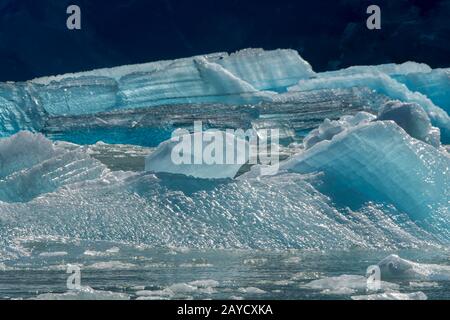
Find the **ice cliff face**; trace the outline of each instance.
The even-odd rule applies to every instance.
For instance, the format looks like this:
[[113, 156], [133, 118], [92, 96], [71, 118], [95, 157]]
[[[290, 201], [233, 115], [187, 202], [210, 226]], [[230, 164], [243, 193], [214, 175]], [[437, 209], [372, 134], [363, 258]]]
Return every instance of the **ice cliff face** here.
[[[196, 247], [316, 248], [449, 246], [450, 240], [450, 159], [445, 145], [449, 143], [448, 89], [448, 70], [432, 70], [426, 65], [409, 62], [401, 65], [361, 66], [332, 72], [314, 73], [308, 64], [293, 50], [246, 50], [230, 55], [223, 53], [37, 79], [24, 83], [0, 83], [0, 240], [5, 248], [17, 237], [48, 235], [81, 239], [142, 242], [154, 245], [180, 245]], [[253, 129], [260, 138], [266, 129], [279, 129], [282, 158], [278, 174], [270, 177], [258, 176], [259, 165], [243, 170], [241, 165], [224, 167], [207, 165], [178, 167], [170, 164], [173, 145], [168, 139], [177, 128], [192, 132], [194, 120], [203, 122], [203, 129]]]

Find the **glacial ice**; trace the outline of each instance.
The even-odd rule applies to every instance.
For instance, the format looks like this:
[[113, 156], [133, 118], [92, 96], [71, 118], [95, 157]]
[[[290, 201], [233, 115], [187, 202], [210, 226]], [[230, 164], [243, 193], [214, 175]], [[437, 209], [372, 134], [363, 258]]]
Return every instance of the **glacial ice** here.
[[403, 279], [427, 281], [450, 281], [450, 266], [431, 264], [419, 263], [407, 260], [393, 254], [387, 257], [378, 263], [382, 277], [388, 279]]
[[332, 121], [326, 118], [323, 123], [316, 129], [312, 130], [305, 138], [303, 142], [305, 149], [309, 149], [314, 145], [322, 141], [326, 140], [330, 140], [336, 135], [344, 131], [361, 124], [369, 122], [376, 119], [376, 116], [366, 112], [360, 112], [353, 116], [348, 115], [342, 117], [338, 120]]
[[431, 126], [430, 120], [426, 113], [420, 105], [413, 103], [405, 103], [392, 101], [385, 104], [379, 111], [377, 119], [380, 120], [391, 120], [401, 127], [412, 137], [428, 143], [436, 147], [440, 147], [440, 129]]
[[[244, 137], [239, 137], [233, 134], [222, 131], [214, 130], [199, 132], [191, 134], [186, 133], [177, 135], [169, 140], [160, 144], [156, 150], [146, 157], [145, 166], [145, 171], [171, 173], [207, 179], [217, 179], [234, 178], [242, 166], [249, 161], [250, 152], [249, 144]], [[231, 161], [227, 161], [227, 155]]]
[[447, 153], [410, 137], [405, 131], [393, 122], [389, 121], [377, 121], [366, 123], [362, 123], [335, 135], [329, 140], [321, 141], [309, 149], [294, 156], [285, 163], [280, 165], [280, 169], [293, 171], [305, 174], [319, 172], [323, 174], [321, 180], [324, 184], [318, 189], [329, 195], [338, 203], [355, 208], [368, 201], [380, 201], [393, 204], [397, 208], [406, 212], [415, 220], [421, 220], [433, 215], [440, 210], [448, 213], [448, 200], [450, 196], [450, 181], [449, 177], [450, 159]]
[[437, 106], [426, 96], [418, 92], [411, 91], [404, 85], [383, 73], [365, 73], [361, 74], [354, 74], [350, 75], [322, 77], [305, 80], [300, 80], [298, 84], [287, 89], [292, 92], [322, 89], [348, 88], [357, 87], [367, 87], [394, 100], [398, 100], [404, 102], [417, 103], [426, 111], [433, 125], [441, 129], [442, 137], [444, 142], [450, 141], [450, 117], [444, 110]]
[[[449, 216], [449, 156], [446, 147], [439, 148], [438, 128], [443, 145], [450, 140], [446, 70], [430, 70], [428, 66], [414, 63], [353, 68], [326, 73], [314, 73], [308, 64], [293, 50], [247, 50], [230, 55], [223, 53], [37, 79], [23, 83], [0, 83], [0, 165], [0, 242], [2, 251], [20, 237], [38, 237], [43, 235], [81, 239], [135, 242], [159, 246], [180, 246], [200, 248], [303, 248], [311, 249], [402, 248], [449, 245], [450, 241]], [[144, 156], [154, 150], [140, 146], [156, 147], [179, 128], [192, 132], [194, 120], [202, 120], [205, 129], [253, 129], [260, 134], [263, 129], [279, 128], [288, 160], [281, 164], [281, 171], [273, 177], [259, 177], [249, 173], [232, 180], [241, 166], [220, 167], [206, 166], [177, 169], [167, 161], [173, 146], [166, 142], [147, 158], [146, 169], [159, 173], [143, 172]], [[77, 145], [61, 143], [67, 140]], [[133, 158], [127, 152], [139, 154]], [[110, 144], [133, 144], [128, 146]]]
[[[249, 178], [217, 182], [167, 174], [158, 176], [148, 173], [109, 172], [95, 160], [87, 162], [88, 154], [80, 163], [76, 156], [83, 151], [63, 148], [61, 152], [69, 162], [60, 162], [55, 166], [44, 157], [41, 162], [31, 166], [41, 170], [38, 175], [31, 176], [19, 169], [7, 176], [25, 176], [30, 179], [22, 178], [31, 189], [23, 197], [21, 189], [2, 188], [3, 193], [0, 203], [0, 240], [3, 249], [8, 248], [7, 243], [21, 237], [38, 237], [42, 235], [92, 240], [137, 242], [158, 246], [225, 248], [315, 248], [340, 249], [356, 247], [369, 248], [394, 248], [448, 243], [450, 237], [445, 228], [426, 229], [419, 226], [407, 215], [391, 207], [382, 204], [368, 203], [357, 209], [339, 208], [329, 198], [314, 187], [321, 177], [284, 172], [272, 177]], [[74, 179], [58, 179], [49, 185], [46, 179], [50, 172], [52, 176], [78, 177]], [[20, 133], [15, 137], [5, 139], [28, 139], [39, 135]], [[433, 147], [423, 144], [423, 156], [428, 149]], [[439, 212], [434, 212], [434, 217], [439, 217]], [[322, 142], [308, 150], [319, 147]]]
[[400, 76], [413, 74], [420, 73], [427, 73], [432, 71], [432, 68], [425, 64], [410, 61], [400, 64], [396, 64], [392, 63], [370, 66], [352, 66], [347, 68], [334, 71], [330, 71], [318, 73], [315, 75], [320, 78], [324, 78], [332, 76], [347, 76], [359, 74], [376, 74], [383, 73], [390, 76]]

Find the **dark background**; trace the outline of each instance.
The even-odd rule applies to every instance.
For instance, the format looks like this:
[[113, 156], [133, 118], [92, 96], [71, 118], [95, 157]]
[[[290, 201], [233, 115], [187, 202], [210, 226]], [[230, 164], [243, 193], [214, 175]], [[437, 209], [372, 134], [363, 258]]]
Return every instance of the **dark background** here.
[[[259, 0], [47, 0], [0, 0], [0, 81], [29, 79], [40, 76], [87, 70], [97, 68], [175, 58], [220, 51], [232, 51], [249, 47], [261, 47], [266, 49], [291, 48], [298, 50], [303, 57], [310, 62], [316, 71], [335, 69], [357, 64], [373, 64], [413, 60], [427, 63], [434, 67], [450, 66], [450, 0], [373, 0], [369, 1], [359, 0], [265, 1]], [[80, 5], [82, 14], [82, 31], [69, 31], [66, 27], [66, 7], [71, 4]], [[382, 12], [382, 30], [371, 31], [366, 28], [366, 8], [371, 4], [379, 4]]]

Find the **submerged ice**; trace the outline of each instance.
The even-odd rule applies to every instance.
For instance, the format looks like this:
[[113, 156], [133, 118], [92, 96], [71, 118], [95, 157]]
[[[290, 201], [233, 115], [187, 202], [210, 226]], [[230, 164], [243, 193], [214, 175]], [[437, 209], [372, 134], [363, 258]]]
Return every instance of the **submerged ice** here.
[[[46, 236], [65, 238], [140, 243], [158, 246], [181, 246], [201, 248], [303, 248], [311, 249], [390, 248], [448, 246], [450, 239], [450, 158], [445, 145], [449, 142], [450, 119], [448, 115], [448, 73], [446, 69], [434, 70], [425, 65], [411, 62], [400, 65], [360, 66], [331, 72], [317, 73], [293, 50], [244, 50], [231, 55], [222, 53], [36, 79], [26, 83], [0, 83], [0, 236], [1, 250], [14, 255], [14, 238]], [[203, 122], [204, 128], [224, 132], [228, 129], [253, 129], [261, 139], [265, 129], [279, 129], [283, 155], [278, 174], [267, 177], [257, 176], [258, 164], [242, 175], [242, 164], [229, 166], [201, 164], [181, 167], [170, 162], [174, 144], [169, 140], [173, 131], [181, 129], [191, 134], [194, 120]]]

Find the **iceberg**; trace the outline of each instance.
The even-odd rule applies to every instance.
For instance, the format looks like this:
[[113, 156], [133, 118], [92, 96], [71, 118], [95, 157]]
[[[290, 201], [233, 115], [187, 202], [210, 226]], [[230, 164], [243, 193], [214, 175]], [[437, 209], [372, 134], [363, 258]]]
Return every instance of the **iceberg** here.
[[326, 118], [323, 123], [316, 129], [312, 130], [305, 138], [303, 142], [305, 149], [308, 149], [320, 142], [326, 140], [330, 140], [336, 135], [355, 126], [375, 120], [376, 116], [366, 112], [360, 112], [353, 116], [349, 116], [351, 115], [341, 117], [339, 120], [332, 121]]
[[222, 53], [180, 59], [172, 61], [164, 61], [147, 64], [114, 68], [107, 70], [103, 69], [80, 73], [36, 79], [24, 84], [23, 94], [29, 93], [32, 98], [39, 101], [43, 109], [52, 115], [70, 115], [87, 114], [118, 109], [144, 107], [166, 104], [195, 103], [249, 103], [270, 99], [272, 90], [282, 90], [302, 79], [314, 75], [311, 66], [293, 50], [283, 50], [267, 51], [256, 49], [249, 49], [230, 55]]
[[[448, 115], [444, 109], [445, 95], [434, 91], [444, 86], [443, 78], [434, 86], [413, 88], [406, 78], [425, 79], [441, 72], [417, 63], [352, 68], [328, 73], [315, 73], [307, 62], [292, 50], [245, 50], [234, 54], [218, 53], [187, 58], [42, 78], [20, 83], [0, 83], [0, 250], [14, 250], [15, 239], [47, 237], [135, 243], [156, 246], [200, 248], [300, 249], [388, 249], [449, 246], [450, 241], [449, 214], [449, 192]], [[267, 177], [256, 175], [257, 164], [248, 172], [240, 174], [249, 167], [242, 163], [223, 166], [214, 164], [173, 165], [171, 155], [177, 144], [169, 139], [176, 130], [194, 138], [194, 120], [202, 121], [206, 132], [224, 132], [228, 129], [254, 130], [259, 138], [268, 129], [279, 129], [284, 160], [277, 175]], [[198, 151], [187, 152], [191, 160]], [[199, 155], [208, 150], [202, 146]]]

